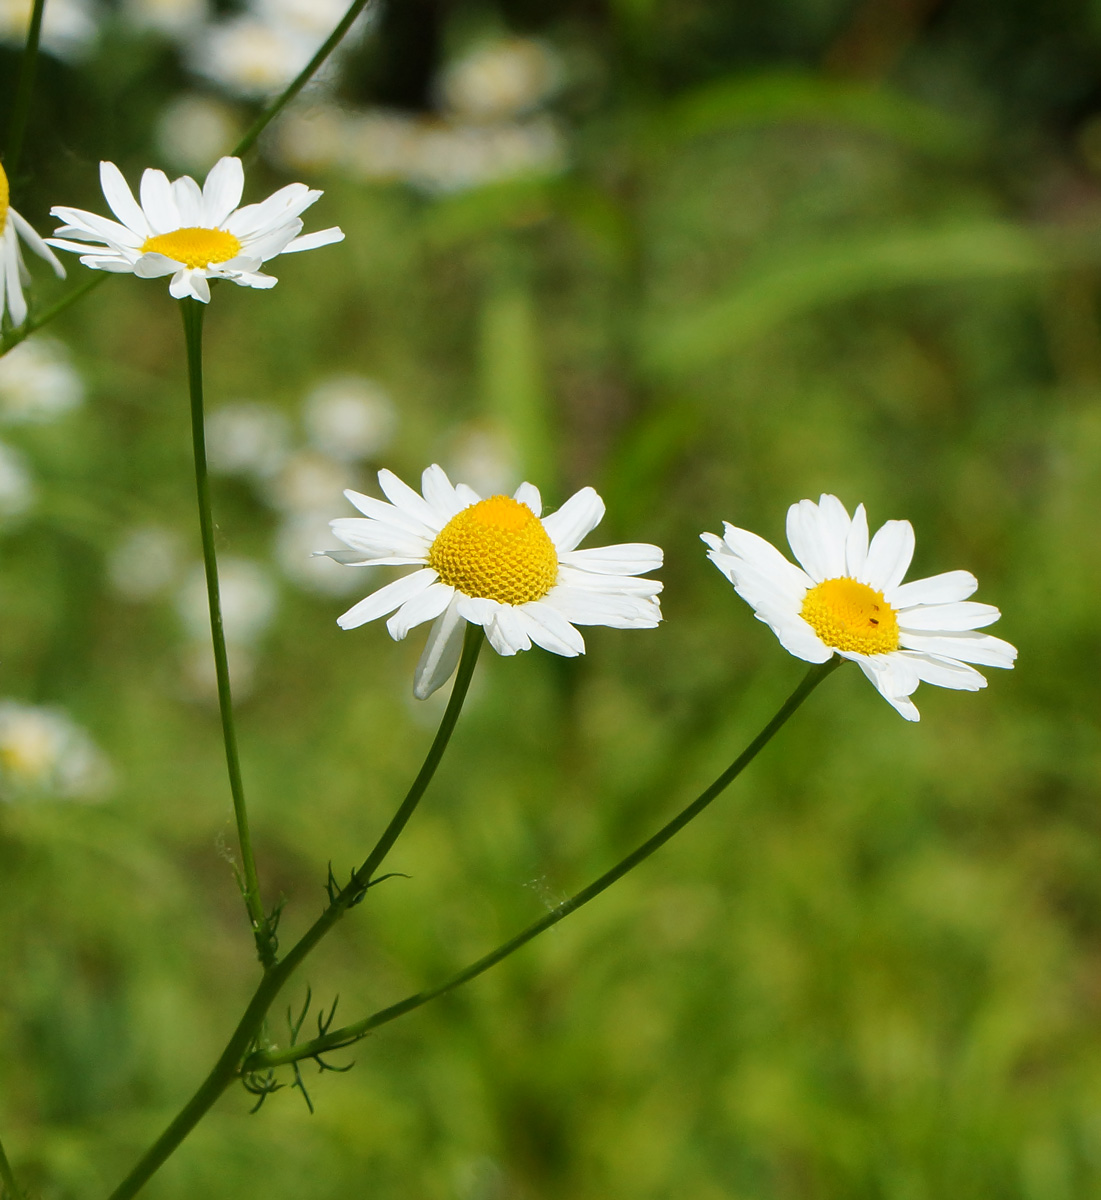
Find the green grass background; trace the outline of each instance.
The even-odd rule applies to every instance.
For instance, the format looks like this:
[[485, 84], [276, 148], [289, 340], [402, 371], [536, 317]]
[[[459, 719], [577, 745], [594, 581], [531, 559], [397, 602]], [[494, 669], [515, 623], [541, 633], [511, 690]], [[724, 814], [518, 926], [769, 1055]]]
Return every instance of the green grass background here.
[[[313, 957], [286, 999], [298, 1006], [306, 986], [349, 1021], [450, 974], [586, 882], [658, 826], [730, 761], [803, 674], [706, 560], [697, 535], [730, 520], [780, 543], [787, 505], [825, 490], [916, 526], [915, 575], [971, 568], [1021, 659], [978, 696], [920, 688], [921, 724], [902, 722], [853, 668], [833, 676], [728, 795], [633, 876], [486, 976], [335, 1057], [356, 1067], [314, 1083], [315, 1116], [287, 1089], [249, 1117], [250, 1097], [232, 1089], [147, 1190], [151, 1197], [419, 1200], [1068, 1200], [1101, 1195], [1101, 871], [1097, 798], [1101, 460], [1098, 185], [1075, 138], [1088, 114], [1101, 35], [1088, 5], [947, 5], [907, 32], [878, 74], [838, 55], [866, 6], [781, 4], [754, 23], [743, 6], [676, 2], [527, 19], [568, 46], [591, 26], [605, 84], [570, 110], [572, 164], [566, 174], [438, 198], [326, 176], [311, 225], [342, 224], [344, 245], [277, 262], [273, 293], [217, 288], [207, 322], [208, 403], [258, 398], [293, 412], [319, 375], [347, 369], [380, 379], [399, 402], [402, 426], [385, 464], [411, 482], [472, 419], [503, 428], [552, 507], [585, 483], [602, 491], [609, 514], [591, 541], [650, 540], [666, 548], [664, 623], [656, 632], [588, 631], [584, 660], [486, 655], [449, 757], [389, 864], [409, 875], [375, 889]], [[162, 284], [116, 278], [57, 323], [91, 389], [83, 410], [54, 425], [11, 434], [35, 465], [42, 500], [28, 520], [2, 534], [0, 692], [69, 709], [113, 756], [121, 782], [103, 804], [0, 803], [0, 1134], [26, 1181], [50, 1200], [104, 1195], [190, 1093], [218, 1052], [257, 976], [244, 914], [223, 849], [233, 833], [216, 714], [179, 695], [180, 636], [170, 603], [130, 606], [107, 587], [103, 560], [127, 526], [155, 520], [196, 543], [180, 319]], [[289, 940], [320, 912], [327, 863], [343, 874], [363, 856], [414, 772], [443, 706], [409, 695], [422, 633], [394, 645], [379, 624], [344, 634], [334, 623], [345, 602], [286, 589], [238, 721], [264, 896], [287, 899], [282, 935]], [[51, 202], [99, 207], [93, 164], [115, 156], [132, 177], [152, 160], [147, 131], [165, 82], [153, 49], [110, 43], [78, 71], [45, 62], [19, 208], [41, 228]], [[265, 558], [274, 518], [242, 484], [215, 483], [220, 552]], [[246, 200], [286, 180], [255, 163]]]

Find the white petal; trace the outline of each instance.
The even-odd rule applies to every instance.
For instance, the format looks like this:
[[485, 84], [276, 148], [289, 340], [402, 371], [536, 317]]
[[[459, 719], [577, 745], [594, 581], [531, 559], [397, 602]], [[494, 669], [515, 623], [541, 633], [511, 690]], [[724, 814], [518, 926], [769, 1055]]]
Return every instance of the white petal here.
[[181, 264], [176, 260], [171, 259], [162, 254], [150, 252], [142, 255], [132, 266], [134, 274], [140, 278], [158, 278], [181, 271]]
[[139, 249], [145, 239], [125, 226], [97, 214], [55, 205], [50, 212], [68, 224], [54, 232], [87, 241], [101, 241], [112, 247], [125, 247], [129, 249]]
[[935, 632], [939, 631], [952, 632], [978, 629], [997, 621], [1001, 614], [995, 606], [973, 602], [956, 602], [958, 603], [916, 606], [897, 613], [900, 629], [906, 630]]
[[419, 699], [425, 699], [437, 690], [454, 672], [461, 655], [465, 622], [458, 612], [456, 597], [436, 619], [429, 633], [426, 645], [416, 668], [414, 680], [414, 696]]
[[107, 161], [100, 161], [100, 179], [102, 190], [109, 207], [122, 224], [131, 230], [134, 234], [143, 239], [150, 236], [151, 230], [145, 214], [135, 198], [121, 171], [114, 163]]
[[834, 651], [820, 640], [810, 625], [799, 617], [791, 615], [786, 608], [774, 608], [766, 604], [755, 607], [755, 617], [769, 626], [785, 650], [794, 656], [810, 663], [823, 663], [833, 656]]
[[434, 463], [422, 473], [422, 493], [427, 503], [441, 514], [447, 514], [448, 520], [469, 505], [458, 494], [442, 467]]
[[321, 191], [312, 191], [301, 183], [294, 183], [285, 186], [260, 203], [237, 209], [226, 222], [226, 229], [241, 238], [267, 232], [298, 216], [321, 196]]
[[244, 181], [243, 167], [240, 158], [225, 156], [212, 167], [205, 180], [202, 193], [203, 209], [203, 224], [210, 228], [218, 228], [225, 222], [240, 202], [243, 193]]
[[345, 234], [339, 227], [331, 227], [323, 230], [303, 235], [294, 239], [284, 248], [283, 253], [296, 253], [314, 249], [344, 240]]
[[896, 609], [903, 609], [916, 605], [925, 605], [956, 602], [965, 600], [973, 594], [978, 585], [977, 579], [969, 571], [956, 570], [902, 584], [889, 593], [885, 593], [885, 598]]
[[379, 483], [384, 493], [395, 507], [437, 532], [446, 524], [450, 517], [438, 511], [419, 494], [386, 468], [378, 472]]
[[3, 269], [7, 306], [13, 325], [20, 325], [25, 321], [28, 310], [21, 286], [19, 253], [14, 229], [3, 231]]
[[[855, 654], [843, 656], [856, 661], [866, 676], [888, 702], [907, 720], [917, 722], [920, 718], [920, 714], [909, 697], [919, 681], [916, 670], [909, 665], [900, 672], [897, 665], [898, 655], [868, 656]], [[908, 691], [904, 685], [912, 681]]]
[[154, 234], [161, 234], [179, 229], [182, 225], [170, 183], [163, 171], [149, 168], [143, 172], [140, 188], [141, 206]]
[[194, 178], [184, 175], [171, 183], [173, 197], [180, 215], [181, 226], [189, 228], [202, 226], [203, 204], [202, 192]]
[[189, 277], [191, 272], [186, 269], [178, 271], [171, 279], [169, 287], [169, 291], [171, 296], [176, 299], [183, 299], [191, 295], [191, 282]]
[[631, 575], [644, 573], [661, 567], [663, 563], [663, 552], [659, 547], [648, 544], [636, 543], [632, 544], [620, 544], [603, 547], [571, 551], [560, 555], [560, 562], [585, 571], [606, 575]]
[[960, 662], [900, 650], [900, 654], [910, 659], [921, 680], [937, 686], [958, 690], [977, 691], [987, 686], [987, 681], [984, 676], [973, 668]]
[[514, 499], [520, 503], [524, 504], [538, 517], [542, 515], [542, 499], [538, 488], [531, 483], [525, 482], [519, 486], [514, 494]]
[[869, 532], [865, 507], [861, 503], [855, 511], [846, 537], [845, 552], [846, 574], [855, 579], [859, 579], [864, 568], [868, 552]]
[[484, 626], [487, 638], [496, 652], [503, 656], [511, 656], [519, 652], [530, 649], [531, 641], [525, 628], [525, 623], [520, 618], [516, 609], [506, 604], [497, 604], [491, 618]]
[[657, 601], [649, 598], [609, 594], [560, 585], [554, 588], [541, 602], [554, 608], [573, 624], [588, 625], [603, 625], [615, 628], [652, 628], [657, 626], [661, 619], [660, 607]]
[[8, 216], [15, 229], [27, 246], [50, 264], [61, 278], [65, 278], [65, 270], [63, 266], [46, 243], [27, 221], [17, 212], [9, 207]]
[[402, 640], [411, 629], [429, 620], [434, 620], [447, 608], [454, 595], [455, 589], [451, 586], [436, 582], [403, 604], [387, 623], [387, 628], [393, 640]]
[[819, 505], [808, 499], [791, 506], [787, 515], [786, 530], [789, 543], [797, 560], [815, 583], [845, 574], [845, 545], [850, 522], [847, 512], [836, 497], [824, 494]]
[[605, 512], [604, 502], [592, 487], [586, 487], [577, 492], [555, 512], [542, 519], [543, 526], [560, 554], [574, 550], [581, 540], [599, 524]]
[[922, 634], [900, 631], [900, 643], [903, 648], [960, 661], [995, 667], [1011, 668], [1018, 651], [1011, 644], [993, 636], [969, 632], [930, 634]]
[[432, 585], [438, 577], [436, 571], [424, 569], [403, 577], [373, 592], [339, 617], [337, 623], [342, 629], [351, 629], [388, 614]]
[[534, 601], [522, 606], [517, 610], [525, 620], [527, 632], [532, 641], [551, 652], [568, 658], [585, 653], [585, 644], [582, 635], [554, 606], [541, 601]]
[[815, 582], [802, 570], [793, 564], [771, 543], [749, 531], [724, 522], [724, 537], [721, 542], [713, 535], [700, 535], [712, 549], [708, 556], [723, 573], [738, 587], [746, 583], [755, 589], [763, 588], [779, 597], [783, 597], [797, 613], [800, 609], [806, 592]]
[[277, 277], [258, 273], [242, 273], [226, 276], [239, 286], [265, 290], [273, 288], [278, 282]]
[[329, 523], [335, 536], [345, 544], [372, 558], [388, 558], [397, 557], [423, 563], [430, 544], [427, 539], [418, 534], [409, 533], [403, 528], [388, 522], [353, 518], [337, 518]]
[[381, 523], [391, 525], [410, 534], [426, 538], [428, 546], [438, 530], [425, 524], [422, 520], [405, 512], [393, 505], [347, 488], [343, 494], [353, 505], [368, 517]]
[[558, 573], [558, 584], [582, 591], [629, 596], [657, 596], [664, 588], [662, 581], [646, 577], [630, 575], [606, 575], [580, 570], [568, 564], [561, 564]]
[[864, 569], [859, 580], [885, 594], [899, 586], [912, 560], [915, 542], [913, 528], [909, 521], [901, 520], [886, 521], [872, 539]]
[[460, 483], [455, 486], [456, 494], [463, 503], [465, 507], [479, 502], [483, 498], [471, 488], [465, 484]]

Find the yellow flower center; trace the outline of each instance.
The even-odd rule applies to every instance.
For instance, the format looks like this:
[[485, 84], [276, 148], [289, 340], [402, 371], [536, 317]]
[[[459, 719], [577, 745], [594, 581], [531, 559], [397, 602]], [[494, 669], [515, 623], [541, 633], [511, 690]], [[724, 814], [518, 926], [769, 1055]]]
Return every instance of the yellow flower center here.
[[451, 519], [433, 541], [428, 553], [427, 564], [437, 571], [442, 582], [473, 598], [486, 598], [510, 605], [519, 605], [543, 598], [556, 583], [558, 571], [557, 551], [541, 522], [526, 505], [506, 496], [498, 495], [469, 506]]
[[807, 592], [802, 606], [801, 615], [811, 626], [825, 645], [840, 650], [872, 655], [895, 651], [899, 645], [899, 631], [895, 611], [886, 601], [882, 593], [851, 578], [839, 577], [822, 582]]
[[2, 166], [0, 166], [0, 234], [2, 234], [6, 226], [10, 198], [8, 178]]
[[204, 268], [213, 263], [225, 262], [237, 256], [241, 249], [241, 244], [235, 236], [223, 230], [194, 227], [187, 227], [146, 239], [142, 246], [142, 253], [159, 253], [190, 268]]

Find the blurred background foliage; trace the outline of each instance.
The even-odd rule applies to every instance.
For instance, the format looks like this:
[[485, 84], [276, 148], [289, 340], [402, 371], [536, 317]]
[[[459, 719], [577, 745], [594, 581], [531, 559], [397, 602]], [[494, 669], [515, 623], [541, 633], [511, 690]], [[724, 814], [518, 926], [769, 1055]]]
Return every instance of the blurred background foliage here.
[[[534, 478], [552, 506], [592, 482], [609, 504], [595, 542], [648, 539], [666, 547], [665, 625], [650, 633], [589, 630], [584, 660], [486, 655], [449, 759], [390, 864], [411, 876], [379, 886], [317, 953], [286, 1001], [300, 1005], [306, 986], [349, 1021], [453, 972], [581, 885], [655, 828], [732, 758], [802, 674], [704, 558], [697, 534], [728, 519], [780, 542], [787, 504], [825, 490], [917, 527], [916, 574], [970, 567], [1022, 658], [978, 696], [921, 688], [922, 724], [906, 726], [850, 668], [833, 678], [726, 798], [617, 888], [471, 986], [383, 1029], [345, 1056], [356, 1069], [310, 1082], [316, 1115], [289, 1089], [249, 1117], [249, 1097], [234, 1089], [148, 1189], [149, 1196], [516, 1200], [1070, 1199], [1101, 1194], [1101, 863], [1097, 801], [1098, 505], [1101, 500], [1101, 7], [1093, 0], [783, 0], [767, 5], [699, 0], [393, 0], [368, 15], [335, 66], [273, 128], [250, 165], [246, 201], [294, 178], [326, 189], [309, 226], [343, 225], [345, 244], [277, 263], [274, 293], [217, 288], [206, 325], [216, 507], [248, 790], [267, 901], [286, 897], [285, 940], [319, 912], [328, 862], [341, 875], [362, 857], [419, 762], [443, 703], [410, 698], [421, 635], [395, 646], [380, 625], [342, 634], [334, 617], [384, 577], [306, 558], [381, 464], [412, 480], [429, 461], [488, 491]], [[203, 627], [179, 316], [162, 283], [115, 278], [0, 363], [0, 973], [0, 1128], [23, 1177], [50, 1200], [102, 1194], [178, 1108], [218, 1051], [257, 975], [231, 865], [232, 825]], [[340, 5], [260, 0], [249, 9], [194, 0], [50, 0], [34, 115], [12, 202], [41, 230], [56, 202], [102, 210], [95, 162], [204, 173], [337, 20]], [[24, 10], [1, 0], [0, 111], [8, 112]], [[39, 311], [87, 274], [73, 259], [65, 285], [32, 260]]]

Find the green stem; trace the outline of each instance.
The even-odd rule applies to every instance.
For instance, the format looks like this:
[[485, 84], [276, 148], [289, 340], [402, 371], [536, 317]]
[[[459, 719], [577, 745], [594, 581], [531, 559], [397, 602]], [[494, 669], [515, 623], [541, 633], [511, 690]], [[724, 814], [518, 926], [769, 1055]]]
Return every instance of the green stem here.
[[24, 1195], [17, 1182], [2, 1144], [0, 1144], [0, 1200], [21, 1200]]
[[341, 20], [307, 65], [271, 105], [263, 112], [246, 132], [232, 152], [235, 157], [242, 157], [250, 149], [266, 127], [301, 90], [342, 40], [356, 19], [370, 0], [354, 0]]
[[34, 0], [25, 46], [21, 58], [6, 146], [5, 169], [10, 179], [17, 174], [30, 110], [32, 94], [38, 59], [40, 35], [45, 5], [45, 0]]
[[412, 995], [362, 1020], [282, 1051], [260, 1051], [249, 1056], [242, 1069], [246, 1072], [263, 1071], [345, 1046], [363, 1037], [371, 1031], [474, 979], [599, 895], [654, 853], [697, 816], [740, 775], [813, 691], [843, 660], [835, 656], [823, 664], [814, 666], [776, 714], [749, 745], [715, 781], [657, 832], [600, 877], [504, 943], [437, 986]]
[[240, 1072], [242, 1061], [259, 1034], [269, 1008], [296, 969], [350, 906], [358, 903], [372, 883], [373, 875], [411, 816], [436, 771], [452, 735], [467, 694], [484, 637], [483, 630], [478, 625], [467, 628], [460, 664], [444, 716], [423, 764], [408, 793], [364, 863], [353, 874], [348, 884], [336, 894], [327, 908], [283, 959], [266, 971], [237, 1026], [212, 1070], [192, 1097], [108, 1199], [127, 1200], [136, 1195], [187, 1136]]
[[205, 446], [202, 365], [202, 328], [205, 305], [191, 298], [181, 300], [187, 355], [196, 486], [219, 704], [226, 760], [243, 866], [242, 888], [260, 961], [267, 971], [275, 964], [274, 938], [263, 908], [251, 840], [233, 712], [228, 660], [221, 604]]

